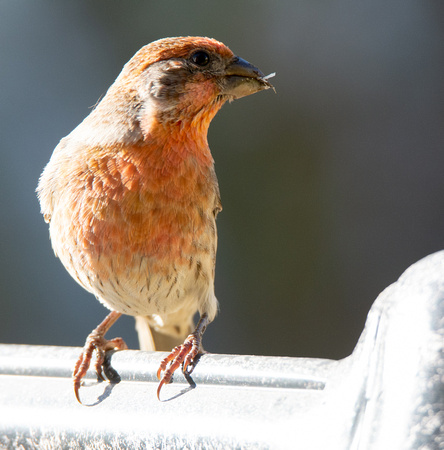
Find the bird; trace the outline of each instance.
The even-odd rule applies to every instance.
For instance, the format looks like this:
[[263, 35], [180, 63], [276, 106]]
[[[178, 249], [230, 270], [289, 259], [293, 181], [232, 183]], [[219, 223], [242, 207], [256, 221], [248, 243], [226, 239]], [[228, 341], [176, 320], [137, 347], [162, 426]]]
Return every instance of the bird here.
[[[127, 346], [122, 338], [105, 339], [105, 335], [122, 314], [135, 316], [141, 350], [172, 350], [161, 362], [157, 374], [160, 381], [157, 390], [159, 400], [161, 387], [170, 382], [174, 372], [182, 365], [183, 374], [190, 374], [203, 351], [202, 334], [215, 317], [218, 309], [214, 286], [217, 241], [216, 216], [222, 209], [218, 183], [207, 138], [209, 124], [224, 103], [273, 87], [266, 76], [258, 68], [236, 55], [223, 43], [208, 37], [186, 36], [160, 39], [142, 47], [125, 65], [115, 81], [85, 119], [56, 146], [40, 177], [36, 190], [44, 220], [48, 223], [52, 248], [71, 276], [110, 310], [103, 322], [89, 334], [73, 372], [74, 395], [81, 404], [79, 389], [95, 354], [94, 368], [99, 379], [105, 380], [105, 353], [110, 350], [125, 350]], [[195, 328], [192, 319], [198, 311], [200, 318]]]

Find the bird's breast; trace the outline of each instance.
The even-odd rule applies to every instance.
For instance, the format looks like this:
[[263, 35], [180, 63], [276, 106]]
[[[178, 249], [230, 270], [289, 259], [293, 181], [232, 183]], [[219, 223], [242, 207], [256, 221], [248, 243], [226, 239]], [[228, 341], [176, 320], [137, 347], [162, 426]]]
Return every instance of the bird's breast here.
[[86, 288], [105, 300], [114, 296], [121, 297], [148, 298], [151, 292], [156, 298], [161, 294], [178, 300], [189, 288], [189, 282], [198, 280], [206, 286], [212, 284], [217, 241], [214, 211], [218, 204], [218, 188], [212, 164], [204, 166], [193, 157], [181, 157], [171, 152], [161, 152], [156, 149], [135, 148], [123, 150], [114, 154], [104, 151], [95, 151], [93, 158], [79, 160], [76, 175], [68, 179], [66, 192], [60, 196], [59, 206], [51, 221], [51, 236], [56, 253], [73, 276]]

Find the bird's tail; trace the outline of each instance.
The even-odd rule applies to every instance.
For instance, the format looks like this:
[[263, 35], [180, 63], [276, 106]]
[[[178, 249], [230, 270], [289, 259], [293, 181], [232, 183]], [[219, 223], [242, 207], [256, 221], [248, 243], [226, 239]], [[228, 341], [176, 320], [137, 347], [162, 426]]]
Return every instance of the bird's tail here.
[[187, 318], [187, 320], [183, 320], [184, 316], [180, 317], [180, 324], [177, 323], [173, 324], [172, 321], [173, 317], [169, 317], [167, 323], [159, 323], [161, 318], [157, 316], [136, 316], [136, 330], [138, 334], [140, 349], [144, 351], [169, 351], [174, 347], [183, 343], [185, 339], [194, 329], [192, 318]]

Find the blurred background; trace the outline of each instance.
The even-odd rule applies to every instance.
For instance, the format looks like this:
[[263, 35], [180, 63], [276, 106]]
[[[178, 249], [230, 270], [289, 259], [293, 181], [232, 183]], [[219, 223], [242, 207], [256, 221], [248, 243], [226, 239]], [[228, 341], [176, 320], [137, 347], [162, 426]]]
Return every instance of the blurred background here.
[[[210, 126], [209, 141], [215, 159], [224, 209], [218, 218], [219, 243], [215, 290], [220, 302], [220, 314], [208, 330], [203, 343], [210, 352], [342, 358], [351, 353], [362, 330], [370, 306], [379, 293], [398, 278], [407, 267], [424, 256], [444, 248], [444, 2], [397, 0], [366, 2], [261, 1], [111, 2], [107, 0], [64, 2], [3, 0], [0, 4], [0, 196], [1, 200], [0, 241], [0, 342], [81, 346], [89, 332], [108, 314], [104, 307], [72, 280], [53, 253], [35, 193], [38, 178], [57, 143], [81, 121], [117, 76], [125, 62], [143, 45], [164, 36], [204, 35], [216, 38], [266, 73], [277, 72], [273, 80], [277, 93], [266, 91], [225, 106]], [[138, 348], [133, 318], [123, 317], [108, 334], [123, 336], [131, 348]]]

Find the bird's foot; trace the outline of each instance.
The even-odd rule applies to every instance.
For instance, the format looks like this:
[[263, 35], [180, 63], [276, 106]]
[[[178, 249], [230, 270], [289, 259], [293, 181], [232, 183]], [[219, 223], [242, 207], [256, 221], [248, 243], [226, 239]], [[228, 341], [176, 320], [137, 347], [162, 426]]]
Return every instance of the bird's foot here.
[[128, 348], [122, 338], [116, 338], [108, 340], [103, 337], [104, 333], [98, 328], [89, 334], [82, 352], [76, 363], [73, 373], [74, 391], [77, 401], [81, 403], [79, 395], [79, 391], [82, 379], [86, 374], [90, 366], [92, 357], [94, 350], [96, 353], [96, 360], [94, 366], [98, 379], [103, 381], [105, 380], [104, 373], [105, 353], [110, 350], [124, 350]]
[[[163, 359], [157, 372], [157, 376], [160, 381], [157, 391], [157, 396], [160, 401], [160, 392], [163, 385], [170, 382], [174, 372], [178, 369], [181, 364], [183, 364], [182, 370], [184, 374], [191, 374], [193, 370], [199, 354], [202, 353], [201, 346], [201, 333], [197, 332], [194, 332], [187, 337], [182, 345], [176, 346], [167, 357]], [[164, 370], [164, 372], [161, 378], [161, 374]]]

